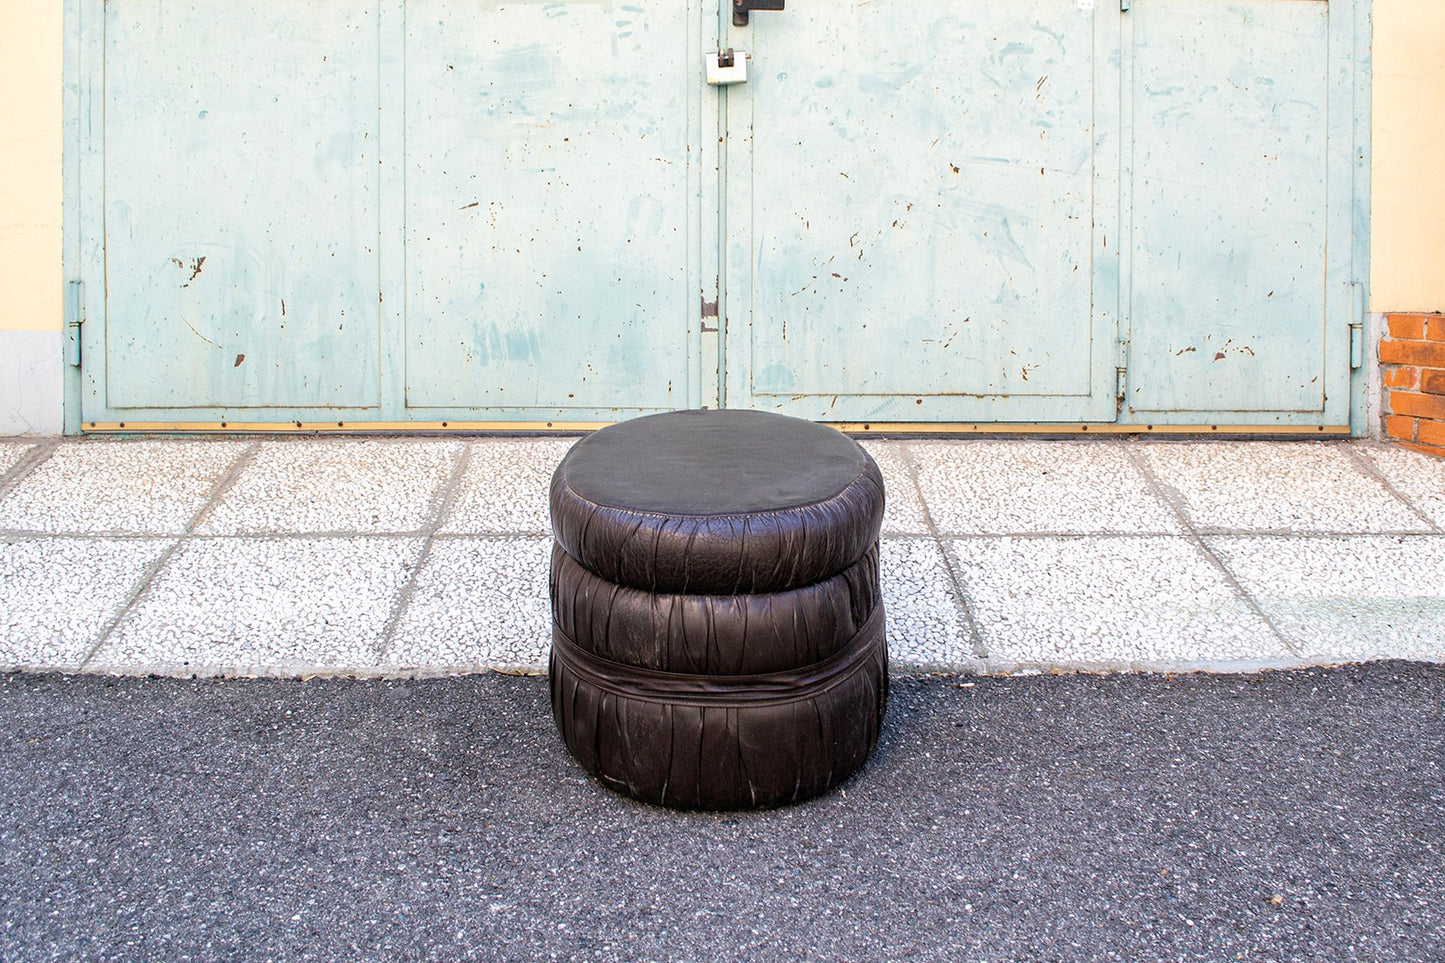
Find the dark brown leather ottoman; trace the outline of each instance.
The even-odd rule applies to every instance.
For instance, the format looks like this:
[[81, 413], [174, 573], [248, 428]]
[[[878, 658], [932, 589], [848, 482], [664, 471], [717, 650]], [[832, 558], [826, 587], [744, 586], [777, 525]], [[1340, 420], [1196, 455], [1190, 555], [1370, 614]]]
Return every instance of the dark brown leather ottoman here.
[[549, 665], [553, 714], [569, 749], [582, 766], [609, 787], [649, 802], [684, 808], [724, 809], [771, 806], [812, 797], [844, 779], [863, 763], [876, 743], [887, 700], [887, 653], [878, 569], [878, 540], [884, 505], [883, 481], [877, 466], [859, 445], [831, 428], [780, 415], [743, 411], [681, 411], [635, 419], [599, 431], [577, 443], [556, 469], [551, 486], [553, 643]]

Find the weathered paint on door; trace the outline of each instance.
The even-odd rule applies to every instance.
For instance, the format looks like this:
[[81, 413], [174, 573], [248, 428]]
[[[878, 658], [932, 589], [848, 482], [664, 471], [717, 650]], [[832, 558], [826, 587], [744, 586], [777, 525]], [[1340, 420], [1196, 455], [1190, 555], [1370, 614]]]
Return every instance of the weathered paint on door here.
[[91, 101], [82, 182], [90, 187], [83, 274], [106, 282], [89, 284], [82, 390], [86, 422], [375, 421], [606, 421], [644, 412], [707, 404], [699, 367], [703, 161], [717, 146], [703, 144], [705, 87], [699, 82], [700, 8], [697, 4], [485, 4], [433, 1], [303, 4], [83, 0], [78, 6], [90, 27], [83, 83]]
[[1083, 8], [1072, 0], [1015, 0], [1009, 3], [854, 3], [849, 0], [811, 0], [750, 18], [754, 81], [729, 92], [727, 403], [835, 421], [1102, 421], [1114, 418], [1118, 144], [1117, 15]]
[[1349, 422], [1349, 325], [1360, 319], [1351, 288], [1357, 246], [1352, 235], [1356, 162], [1355, 13], [1351, 2], [1314, 0], [1138, 0], [1124, 20], [1132, 153], [1126, 195], [1132, 204], [1128, 255], [1130, 344], [1127, 413], [1132, 420], [1190, 423], [1205, 419], [1244, 423], [1343, 424]]
[[614, 409], [670, 409], [700, 404], [697, 379], [699, 146], [698, 24], [691, 3], [563, 3], [479, 4], [472, 0], [409, 0], [406, 10], [406, 225], [405, 360], [407, 409], [434, 417], [483, 410], [536, 418], [582, 409], [608, 417]]
[[753, 50], [755, 83], [728, 91], [727, 403], [847, 421], [1115, 421], [1138, 424], [1339, 425], [1349, 423], [1350, 325], [1358, 323], [1364, 251], [1366, 8], [1350, 0], [1147, 0], [1098, 6], [1067, 0], [978, 3], [861, 4], [816, 0], [779, 13], [757, 13], [730, 41]]
[[[1349, 338], [1364, 272], [1368, 0], [1135, 0], [1127, 4], [1048, 0], [863, 3], [799, 0], [735, 28], [715, 3], [532, 3], [389, 0], [373, 5], [70, 0], [70, 272], [86, 284], [81, 399], [86, 422], [604, 421], [657, 409], [722, 403], [846, 421], [1341, 424], [1348, 420]], [[727, 89], [705, 86], [701, 52], [722, 45], [751, 51], [749, 83]]]
[[379, 302], [378, 13], [359, 4], [174, 4], [153, 0], [105, 3], [103, 108], [89, 118], [102, 129], [103, 241], [103, 283], [87, 285], [104, 296], [104, 323], [89, 327], [86, 418], [133, 409], [375, 407], [380, 403], [378, 343], [382, 321]]

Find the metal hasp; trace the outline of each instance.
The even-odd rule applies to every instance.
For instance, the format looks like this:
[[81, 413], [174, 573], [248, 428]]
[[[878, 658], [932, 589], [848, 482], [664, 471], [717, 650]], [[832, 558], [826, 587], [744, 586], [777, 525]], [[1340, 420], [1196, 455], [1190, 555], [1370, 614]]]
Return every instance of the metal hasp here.
[[735, 26], [747, 26], [749, 22], [749, 11], [753, 10], [768, 11], [783, 11], [785, 0], [733, 0], [733, 15], [732, 19]]

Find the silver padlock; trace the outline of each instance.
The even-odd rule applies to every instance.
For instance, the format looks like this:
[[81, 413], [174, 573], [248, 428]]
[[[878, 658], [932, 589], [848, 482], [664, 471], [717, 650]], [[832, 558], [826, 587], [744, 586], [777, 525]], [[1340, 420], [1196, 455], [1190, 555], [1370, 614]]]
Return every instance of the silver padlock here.
[[747, 79], [747, 62], [748, 56], [746, 51], [729, 48], [723, 51], [705, 53], [706, 76], [708, 85], [727, 85], [744, 83]]

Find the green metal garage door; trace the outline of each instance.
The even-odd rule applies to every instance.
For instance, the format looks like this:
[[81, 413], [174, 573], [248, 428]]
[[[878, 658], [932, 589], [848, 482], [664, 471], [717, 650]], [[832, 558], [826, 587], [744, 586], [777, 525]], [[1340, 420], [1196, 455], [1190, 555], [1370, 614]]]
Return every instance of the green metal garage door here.
[[[694, 405], [762, 408], [846, 423], [1332, 426], [1349, 423], [1351, 345], [1364, 267], [1365, 0], [1138, 0], [1097, 6], [1088, 0], [874, 2], [798, 1], [735, 26], [731, 10], [708, 3], [329, 2], [308, 4], [69, 0], [68, 266], [76, 285], [75, 384], [82, 430], [192, 427], [569, 426]], [[749, 70], [745, 84], [708, 86], [703, 53], [731, 47]]]

